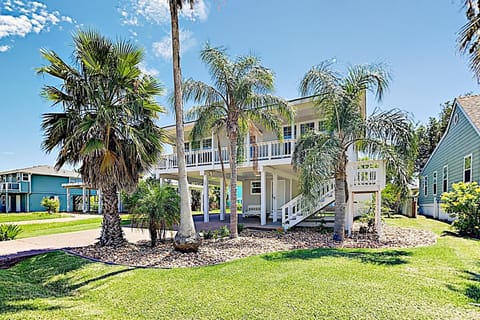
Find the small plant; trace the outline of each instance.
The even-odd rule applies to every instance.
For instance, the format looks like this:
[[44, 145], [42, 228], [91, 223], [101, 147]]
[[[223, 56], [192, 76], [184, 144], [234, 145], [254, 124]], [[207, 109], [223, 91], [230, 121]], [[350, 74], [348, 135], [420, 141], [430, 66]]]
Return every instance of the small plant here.
[[12, 224], [1, 224], [0, 227], [0, 241], [4, 241], [11, 240], [15, 239], [20, 232], [22, 232], [22, 228], [18, 225]]
[[285, 233], [285, 229], [282, 227], [280, 227], [276, 229], [276, 232], [279, 234], [284, 234]]
[[218, 229], [218, 236], [221, 238], [230, 236], [230, 231], [227, 226], [222, 226], [222, 227]]
[[202, 234], [203, 234], [203, 238], [206, 240], [213, 239], [214, 237], [214, 232], [210, 230], [206, 230], [208, 231], [203, 231]]
[[41, 205], [46, 208], [49, 214], [54, 213], [55, 213], [58, 211], [60, 204], [59, 205], [59, 200], [56, 199], [51, 197], [44, 197], [41, 201]]
[[244, 225], [242, 224], [237, 224], [237, 232], [240, 233], [244, 230]]

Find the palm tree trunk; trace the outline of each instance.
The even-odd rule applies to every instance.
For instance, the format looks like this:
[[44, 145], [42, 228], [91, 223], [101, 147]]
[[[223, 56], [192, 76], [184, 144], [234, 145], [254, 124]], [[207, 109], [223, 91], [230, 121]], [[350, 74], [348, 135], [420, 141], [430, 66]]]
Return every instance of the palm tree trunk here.
[[230, 149], [230, 166], [231, 170], [230, 191], [230, 238], [238, 238], [237, 221], [237, 190], [236, 192], [237, 186], [237, 132], [233, 132], [229, 134], [231, 148]]
[[173, 79], [174, 77], [174, 102], [176, 121], [176, 142], [178, 173], [178, 183], [181, 201], [180, 206], [180, 224], [179, 229], [175, 237], [174, 243], [175, 249], [184, 252], [193, 251], [197, 251], [199, 246], [199, 240], [196, 234], [193, 219], [191, 212], [190, 199], [186, 169], [185, 159], [184, 138], [183, 110], [182, 89], [182, 79], [180, 61], [180, 45], [179, 40], [178, 11], [177, 0], [169, 0], [170, 11], [171, 15], [172, 41]]
[[[226, 188], [226, 183], [227, 183], [224, 165], [223, 161], [224, 161], [221, 148], [220, 137], [217, 131], [217, 144], [219, 155], [219, 159], [221, 166], [222, 175], [223, 179], [223, 190], [227, 189]], [[225, 209], [225, 195], [224, 193], [222, 198], [221, 196], [220, 202], [221, 200], [221, 204], [220, 206]]]
[[334, 225], [333, 240], [338, 241], [344, 241], [345, 231], [345, 219], [346, 197], [346, 161], [345, 156], [339, 158], [339, 162], [335, 176], [335, 220]]
[[124, 237], [123, 231], [121, 227], [121, 219], [118, 210], [118, 198], [117, 191], [115, 186], [109, 186], [101, 189], [103, 194], [103, 207], [103, 218], [102, 227], [99, 244], [102, 246], [112, 246], [116, 247], [125, 244], [126, 241]]

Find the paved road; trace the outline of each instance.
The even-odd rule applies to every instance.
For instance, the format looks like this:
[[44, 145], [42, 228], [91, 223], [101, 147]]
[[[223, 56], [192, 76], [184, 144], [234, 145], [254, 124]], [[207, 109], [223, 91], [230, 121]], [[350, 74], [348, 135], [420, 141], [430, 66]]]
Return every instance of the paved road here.
[[[0, 242], [0, 257], [27, 251], [38, 250], [59, 249], [69, 247], [87, 246], [95, 243], [100, 234], [100, 228], [97, 229], [59, 234], [57, 234], [21, 239], [17, 240], [5, 241]], [[123, 230], [128, 241], [134, 243], [143, 240], [149, 240], [149, 235], [147, 230], [143, 231], [137, 229], [133, 229], [129, 227], [124, 227]]]

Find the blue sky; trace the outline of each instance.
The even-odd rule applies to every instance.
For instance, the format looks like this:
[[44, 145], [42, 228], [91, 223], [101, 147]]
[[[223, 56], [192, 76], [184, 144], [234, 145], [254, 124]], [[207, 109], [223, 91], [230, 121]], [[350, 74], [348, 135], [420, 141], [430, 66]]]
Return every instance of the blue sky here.
[[[288, 99], [299, 97], [298, 83], [306, 71], [312, 66], [326, 59], [335, 59], [337, 69], [342, 72], [348, 65], [378, 62], [387, 63], [393, 75], [393, 81], [383, 101], [379, 104], [369, 98], [368, 107], [371, 112], [376, 106], [384, 109], [396, 107], [411, 112], [416, 121], [424, 121], [440, 111], [439, 104], [467, 92], [479, 93], [478, 86], [467, 66], [466, 59], [456, 52], [455, 41], [458, 30], [466, 22], [460, 0], [410, 0], [396, 1], [374, 0], [201, 0], [194, 11], [186, 10], [181, 20], [183, 52], [182, 63], [184, 77], [208, 81], [208, 74], [199, 60], [199, 50], [206, 41], [216, 46], [226, 46], [232, 56], [253, 53], [261, 57], [264, 65], [274, 70], [276, 77], [276, 94]], [[36, 75], [34, 69], [44, 64], [39, 53], [40, 48], [52, 49], [69, 61], [72, 49], [71, 34], [79, 28], [93, 28], [110, 37], [128, 38], [144, 48], [146, 56], [144, 70], [157, 76], [169, 92], [172, 86], [172, 71], [169, 44], [169, 18], [166, 0], [103, 0], [99, 1], [59, 0], [42, 1], [2, 0], [0, 6], [0, 171], [40, 164], [54, 164], [55, 154], [46, 155], [41, 149], [42, 133], [40, 127], [42, 113], [54, 110], [39, 94], [42, 85], [55, 83], [51, 78]], [[160, 126], [174, 123], [173, 115], [164, 115], [159, 121]], [[166, 98], [159, 97], [158, 101], [166, 106]]]

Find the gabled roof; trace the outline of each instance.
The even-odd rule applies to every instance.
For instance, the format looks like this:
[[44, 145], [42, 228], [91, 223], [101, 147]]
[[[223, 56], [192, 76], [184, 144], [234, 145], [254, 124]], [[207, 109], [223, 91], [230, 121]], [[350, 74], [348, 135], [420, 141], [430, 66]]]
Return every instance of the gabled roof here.
[[54, 167], [47, 165], [39, 165], [35, 166], [26, 168], [16, 169], [5, 171], [0, 172], [0, 175], [20, 173], [27, 173], [39, 175], [53, 176], [66, 177], [79, 178], [80, 174], [69, 170], [61, 169], [57, 171]]
[[460, 96], [454, 100], [453, 107], [447, 127], [444, 132], [441, 138], [437, 144], [434, 150], [425, 164], [422, 169], [422, 173], [427, 166], [437, 151], [446, 136], [449, 132], [453, 117], [457, 109], [464, 114], [466, 118], [475, 130], [480, 138], [480, 95], [471, 95], [469, 96]]

